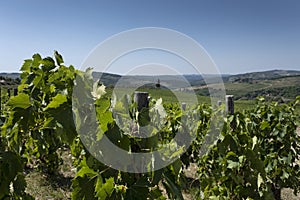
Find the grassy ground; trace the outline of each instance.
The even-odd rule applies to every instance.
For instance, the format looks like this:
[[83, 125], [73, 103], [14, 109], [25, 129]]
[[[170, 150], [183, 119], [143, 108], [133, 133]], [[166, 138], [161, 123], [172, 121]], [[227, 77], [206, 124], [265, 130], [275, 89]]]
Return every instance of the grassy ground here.
[[75, 171], [72, 165], [72, 161], [70, 152], [68, 149], [64, 149], [62, 152], [63, 163], [56, 174], [51, 175], [40, 172], [30, 168], [27, 172], [26, 178], [27, 185], [26, 192], [34, 196], [36, 200], [60, 200], [71, 199], [71, 181], [75, 175]]
[[39, 172], [31, 171], [26, 177], [27, 187], [26, 192], [27, 192], [33, 196], [38, 200], [61, 200], [70, 199], [71, 195], [70, 185], [71, 183], [71, 179], [66, 179], [63, 175], [59, 174], [56, 175], [56, 177], [49, 177], [49, 176]]

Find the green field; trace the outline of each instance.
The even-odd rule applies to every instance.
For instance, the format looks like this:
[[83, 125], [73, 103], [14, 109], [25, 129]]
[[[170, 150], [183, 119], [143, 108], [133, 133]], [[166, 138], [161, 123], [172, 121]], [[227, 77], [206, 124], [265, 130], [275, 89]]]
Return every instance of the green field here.
[[[182, 102], [191, 103], [192, 103], [191, 99], [194, 98], [194, 94], [189, 92], [184, 92], [174, 91], [174, 92], [167, 89], [163, 89], [143, 88], [139, 88], [138, 91], [147, 92], [149, 93], [149, 96], [155, 99], [162, 98], [164, 103], [178, 103], [178, 99], [179, 97]], [[250, 110], [255, 108], [257, 104], [255, 99], [251, 100], [246, 100], [240, 99], [234, 101], [235, 111], [236, 112], [241, 112], [244, 110]], [[209, 96], [204, 96], [196, 94], [197, 99], [199, 104], [202, 103], [211, 104], [211, 100]], [[133, 93], [131, 92], [134, 91], [128, 88], [122, 88], [122, 92], [123, 92], [127, 94]], [[300, 106], [299, 106], [297, 107], [296, 108], [296, 113], [300, 115]], [[110, 94], [112, 93], [112, 89], [108, 87], [106, 91]], [[240, 89], [241, 86], [236, 87]], [[233, 88], [233, 86], [230, 87]]]
[[[188, 92], [172, 91], [167, 89], [161, 88], [138, 88], [138, 91], [147, 92], [149, 93], [149, 96], [155, 99], [162, 98], [164, 103], [178, 103], [180, 98], [180, 102], [190, 103], [194, 102], [191, 99], [195, 98], [194, 93]], [[235, 96], [239, 96], [243, 95], [248, 92], [253, 91], [259, 90], [268, 86], [270, 82], [264, 81], [264, 83], [255, 84], [243, 83], [225, 83], [227, 94], [231, 94]], [[246, 110], [254, 109], [256, 105], [256, 99], [250, 100], [240, 99], [235, 101], [235, 111], [240, 112]], [[291, 80], [290, 84], [294, 83], [298, 81], [299, 77], [291, 77], [284, 79], [276, 79], [276, 81], [271, 81], [278, 86], [279, 86]], [[8, 98], [7, 93], [7, 88], [14, 88], [17, 86], [6, 85], [1, 87], [2, 101], [2, 109], [4, 106], [4, 102], [6, 102]], [[198, 103], [202, 103], [211, 104], [211, 100], [209, 96], [205, 96], [197, 94], [196, 95]], [[134, 90], [129, 88], [121, 88], [122, 93], [131, 94]], [[113, 90], [110, 86], [106, 90], [107, 94], [111, 94]], [[295, 112], [300, 113], [300, 109], [298, 106]], [[11, 89], [11, 95], [13, 95], [13, 91]]]
[[[191, 99], [195, 98], [194, 94], [189, 92], [171, 91], [167, 89], [161, 89], [143, 88], [139, 88], [138, 91], [147, 92], [149, 93], [149, 96], [155, 99], [162, 98], [164, 103], [179, 103], [178, 99], [181, 99], [179, 100], [188, 104], [193, 102]], [[255, 100], [235, 100], [235, 111], [240, 111], [254, 109], [256, 104], [255, 105]], [[199, 104], [203, 103], [210, 104], [211, 104], [211, 100], [209, 96], [203, 96], [195, 94]], [[129, 94], [133, 92], [134, 91], [128, 88], [121, 88], [122, 92]], [[112, 89], [108, 87], [107, 91], [110, 95], [112, 93]]]
[[[254, 80], [250, 79], [235, 81], [230, 81], [224, 82], [225, 89], [227, 94], [233, 95], [236, 100], [240, 99], [249, 100], [253, 100], [260, 96], [264, 96], [271, 100], [282, 102], [287, 102], [293, 99], [300, 94], [300, 76], [287, 76], [289, 77], [284, 77]], [[197, 86], [193, 87], [197, 94], [209, 96], [208, 88], [215, 89], [219, 88], [220, 86], [216, 84], [214, 85], [202, 86]]]

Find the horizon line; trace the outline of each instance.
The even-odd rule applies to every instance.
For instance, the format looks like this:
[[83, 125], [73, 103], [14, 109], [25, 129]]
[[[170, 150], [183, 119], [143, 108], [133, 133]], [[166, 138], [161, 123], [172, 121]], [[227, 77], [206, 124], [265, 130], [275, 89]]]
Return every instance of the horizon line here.
[[[251, 71], [241, 72], [233, 73], [229, 73], [211, 74], [210, 73], [200, 74], [190, 73], [182, 74], [180, 75], [237, 75], [251, 73], [267, 72], [274, 71], [291, 71], [300, 72], [300, 70], [292, 69], [268, 69], [270, 70], [265, 70]], [[122, 74], [111, 72], [102, 72], [94, 71], [92, 72], [100, 73], [104, 73], [116, 75], [123, 76], [179, 76], [180, 74]], [[23, 72], [19, 71], [0, 71], [0, 74], [20, 74]]]

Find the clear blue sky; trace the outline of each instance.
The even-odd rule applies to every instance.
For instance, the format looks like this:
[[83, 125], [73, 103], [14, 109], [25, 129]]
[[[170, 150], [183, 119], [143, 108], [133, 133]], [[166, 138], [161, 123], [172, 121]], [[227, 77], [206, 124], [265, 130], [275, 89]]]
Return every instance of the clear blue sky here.
[[141, 27], [161, 27], [173, 29], [192, 37], [204, 47], [213, 59], [222, 73], [236, 73], [274, 69], [300, 69], [300, 1], [296, 0], [226, 0], [184, 1], [172, 0], [90, 1], [63, 1], [53, 0], [49, 1], [31, 0], [22, 1], [11, 0], [0, 2], [0, 71], [17, 72], [25, 59], [31, 57], [33, 53], [39, 53], [43, 56], [53, 55], [53, 50], [58, 50], [64, 57], [67, 64], [71, 64], [78, 68], [91, 50], [109, 36], [129, 29]]

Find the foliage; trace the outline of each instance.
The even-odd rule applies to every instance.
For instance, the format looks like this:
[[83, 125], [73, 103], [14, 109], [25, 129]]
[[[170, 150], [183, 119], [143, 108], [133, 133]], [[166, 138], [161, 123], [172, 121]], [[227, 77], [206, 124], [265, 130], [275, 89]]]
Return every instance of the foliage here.
[[66, 142], [71, 142], [75, 136], [75, 129], [72, 120], [67, 121], [66, 119], [72, 119], [71, 103], [72, 87], [75, 74], [75, 70], [72, 66], [68, 67], [61, 65], [62, 60], [56, 63], [52, 58], [48, 57], [42, 59], [40, 55], [35, 54], [32, 59], [25, 60], [21, 70], [22, 83], [19, 86], [19, 94], [9, 100], [7, 104], [10, 108], [10, 114], [6, 122], [2, 128], [2, 135], [5, 135], [8, 142], [8, 148], [21, 155], [26, 158], [28, 163], [33, 164], [34, 166], [52, 173], [56, 170], [60, 162], [59, 157], [56, 151]]
[[[18, 95], [10, 98], [6, 104], [7, 114], [5, 121], [1, 127], [0, 146], [0, 199], [33, 199], [25, 192], [26, 184], [23, 173], [25, 166], [30, 166], [51, 174], [55, 173], [61, 161], [58, 150], [63, 147], [70, 148], [74, 159], [73, 166], [78, 170], [72, 181], [72, 199], [183, 199], [182, 188], [187, 182], [182, 170], [193, 162], [197, 162], [201, 196], [206, 199], [268, 199], [277, 198], [281, 188], [285, 187], [292, 188], [296, 194], [300, 187], [300, 172], [299, 168], [300, 140], [296, 130], [300, 118], [295, 113], [295, 108], [299, 105], [300, 97], [289, 104], [270, 103], [260, 99], [256, 108], [250, 111], [238, 112], [231, 116], [224, 117], [223, 107], [216, 108], [203, 104], [197, 105], [193, 111], [182, 111], [178, 104], [164, 103], [158, 97], [150, 100], [149, 107], [139, 110], [128, 95], [120, 99], [111, 99], [111, 92], [107, 91], [103, 85], [94, 82], [90, 69], [85, 72], [75, 70], [73, 66], [66, 67], [61, 55], [54, 51], [54, 59], [50, 57], [43, 58], [37, 54], [25, 61], [22, 67], [21, 81]], [[104, 135], [114, 144], [125, 151], [138, 153], [162, 150], [165, 144], [173, 151], [161, 151], [161, 155], [173, 159], [173, 164], [152, 172], [155, 163], [145, 163], [149, 170], [143, 173], [128, 173], [104, 164], [97, 160], [98, 153], [88, 151], [101, 144]], [[148, 138], [139, 138], [135, 137], [143, 127], [149, 124], [153, 125]], [[75, 84], [83, 86], [79, 98], [74, 98], [73, 93]], [[187, 141], [191, 142], [191, 147], [176, 148]], [[108, 159], [115, 155], [113, 150], [104, 152]], [[91, 113], [95, 108], [97, 123], [93, 123]], [[82, 109], [74, 109], [74, 105], [80, 105]], [[84, 135], [77, 134], [81, 130], [85, 131]], [[160, 90], [157, 95], [163, 95], [164, 91]], [[149, 122], [150, 115], [155, 123]], [[86, 97], [89, 101], [83, 101]], [[84, 128], [88, 126], [90, 130]]]
[[297, 123], [297, 119], [294, 113], [295, 106], [299, 103], [299, 97], [291, 105], [274, 103], [270, 104], [265, 102], [264, 98], [260, 98], [257, 108], [251, 112], [237, 113], [225, 120], [225, 125], [222, 132], [222, 137], [212, 149], [212, 151], [198, 160], [199, 168], [199, 178], [201, 181], [201, 189], [206, 198], [214, 197], [224, 199], [244, 199], [249, 198], [253, 199], [268, 198], [273, 198], [280, 199], [280, 190], [285, 187], [294, 189], [295, 194], [299, 191], [300, 181], [299, 163], [300, 145], [300, 136], [296, 133]]
[[[82, 102], [82, 98], [73, 98], [73, 104], [82, 106], [85, 109], [79, 109], [74, 111], [75, 121], [82, 121], [83, 118], [87, 124], [75, 123], [78, 130], [84, 129], [85, 135], [81, 136], [81, 139], [86, 138], [87, 144], [83, 145], [79, 143], [71, 147], [73, 152], [83, 152], [83, 154], [75, 154], [79, 162], [78, 171], [72, 185], [73, 189], [72, 199], [106, 199], [156, 199], [158, 198], [163, 199], [162, 190], [158, 186], [159, 181], [164, 180], [164, 186], [170, 198], [183, 198], [181, 192], [178, 177], [181, 172], [181, 163], [180, 159], [176, 160], [173, 164], [164, 169], [152, 172], [140, 173], [126, 173], [106, 166], [94, 158], [95, 154], [91, 155], [85, 147], [86, 145], [90, 149], [97, 148], [104, 134], [108, 137], [110, 141], [119, 147], [127, 151], [138, 152], [145, 152], [152, 148], [158, 148], [161, 143], [157, 137], [161, 137], [162, 133], [146, 139], [136, 139], [131, 135], [135, 134], [135, 127], [147, 122], [147, 115], [152, 113], [152, 109], [143, 109], [139, 112], [137, 112], [136, 104], [132, 103], [126, 96], [120, 101], [115, 102], [114, 109], [112, 114], [110, 97], [89, 84], [89, 86], [82, 84], [85, 90], [90, 91], [85, 93], [88, 97], [96, 97], [95, 106], [97, 113], [97, 118], [101, 129], [95, 137], [92, 133], [98, 128], [92, 129], [91, 133], [83, 127], [87, 126], [91, 128], [95, 126], [90, 118], [92, 110], [90, 106], [90, 102]], [[89, 71], [78, 75], [76, 79], [76, 84], [87, 83], [93, 81]], [[127, 125], [121, 130], [116, 123], [120, 116], [127, 112], [132, 113], [121, 120], [129, 120], [123, 123]], [[108, 153], [107, 157], [116, 156], [113, 151]], [[159, 107], [155, 101], [150, 104]], [[169, 122], [168, 131], [173, 125]], [[97, 90], [101, 95], [94, 95]], [[113, 119], [113, 112], [115, 115], [116, 121]], [[83, 91], [82, 88], [77, 91]]]
[[0, 199], [9, 199], [10, 197], [14, 199], [32, 199], [32, 197], [24, 192], [26, 187], [26, 183], [24, 179], [24, 177], [21, 160], [20, 156], [15, 153], [11, 151], [6, 151], [0, 150], [0, 181], [1, 179], [0, 186]]
[[[62, 60], [56, 61], [49, 57], [42, 59], [40, 55], [36, 54], [31, 58], [25, 61], [21, 69], [22, 73], [21, 75], [22, 81], [18, 88], [19, 92], [17, 96], [11, 97], [7, 103], [9, 113], [4, 125], [1, 128], [1, 139], [3, 144], [3, 151], [16, 156], [20, 163], [19, 169], [26, 165], [31, 165], [41, 170], [51, 173], [55, 172], [60, 162], [60, 159], [57, 150], [65, 143], [72, 142], [76, 134], [72, 120], [66, 120], [72, 118], [71, 103], [72, 87], [76, 71], [72, 66], [66, 67], [62, 64]], [[10, 185], [12, 180], [18, 180], [20, 170], [13, 173], [9, 179], [0, 179], [7, 180], [2, 182], [5, 186]], [[18, 167], [17, 162], [11, 161], [10, 165], [15, 165], [14, 162]], [[18, 194], [15, 190], [13, 194]], [[7, 170], [2, 172], [7, 173]]]

